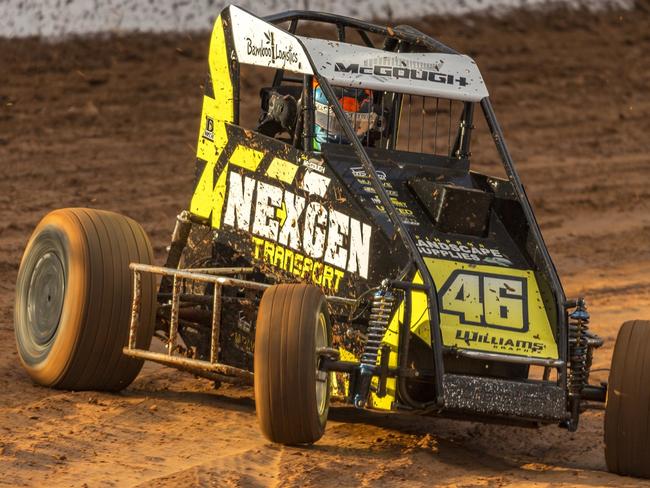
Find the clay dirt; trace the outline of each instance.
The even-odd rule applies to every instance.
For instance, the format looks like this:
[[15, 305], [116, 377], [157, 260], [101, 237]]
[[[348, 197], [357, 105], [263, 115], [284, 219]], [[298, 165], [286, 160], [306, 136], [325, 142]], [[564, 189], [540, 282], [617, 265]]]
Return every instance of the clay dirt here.
[[[535, 486], [650, 486], [648, 482], [606, 473], [602, 438], [603, 410], [585, 412], [578, 431], [571, 433], [552, 425], [537, 429], [367, 412], [334, 405], [324, 438], [311, 448], [292, 448], [269, 444], [258, 431], [251, 388], [224, 386], [216, 391], [210, 382], [148, 363], [134, 383], [120, 394], [60, 391], [35, 386], [18, 363], [13, 330], [14, 285], [22, 251], [37, 221], [49, 211], [61, 207], [96, 207], [121, 212], [139, 221], [151, 236], [158, 264], [162, 264], [176, 214], [187, 205], [193, 188], [194, 154], [207, 61], [208, 35], [116, 35], [58, 41], [0, 40], [0, 484], [10, 486]], [[558, 9], [535, 13], [515, 11], [503, 17], [429, 18], [415, 22], [418, 27], [477, 59], [511, 150], [568, 296], [587, 296], [593, 330], [606, 340], [594, 363], [593, 381], [606, 381], [614, 341], [622, 321], [650, 317], [650, 61], [650, 16], [648, 3], [639, 3], [630, 11], [607, 10], [599, 13]], [[487, 152], [489, 139], [484, 132], [473, 147], [474, 162], [483, 170], [494, 168], [494, 151]], [[259, 99], [245, 100], [251, 111], [259, 110]]]

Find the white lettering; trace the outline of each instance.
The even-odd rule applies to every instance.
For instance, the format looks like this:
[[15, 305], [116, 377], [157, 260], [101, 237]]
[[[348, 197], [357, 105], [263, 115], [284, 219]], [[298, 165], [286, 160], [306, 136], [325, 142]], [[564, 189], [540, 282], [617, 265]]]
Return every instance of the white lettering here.
[[311, 194], [317, 195], [321, 197], [324, 197], [327, 191], [330, 182], [330, 178], [326, 176], [310, 170], [309, 170], [304, 173], [301, 183], [299, 181], [299, 187]]
[[250, 226], [251, 204], [256, 181], [247, 177], [242, 181], [242, 177], [239, 173], [231, 172], [230, 175], [228, 198], [224, 220], [224, 224], [244, 230], [248, 232]]
[[[323, 204], [314, 201], [307, 204], [305, 197], [297, 195], [274, 185], [243, 176], [235, 171], [230, 171], [228, 179], [228, 194], [223, 223], [227, 225], [262, 237], [301, 252], [313, 259], [319, 259], [340, 269], [359, 274], [363, 278], [368, 278], [370, 247], [372, 227], [334, 209], [328, 210]], [[326, 177], [321, 178], [310, 176], [306, 190], [311, 190], [313, 194], [325, 194], [330, 179]]]
[[325, 242], [325, 232], [324, 227], [327, 223], [327, 211], [320, 203], [312, 202], [307, 207], [305, 216], [304, 237], [303, 247], [307, 255], [317, 259], [323, 257]]
[[281, 207], [282, 197], [282, 190], [275, 186], [262, 182], [258, 182], [255, 215], [252, 232], [260, 236], [273, 240], [277, 240], [279, 226], [279, 222], [274, 218], [275, 214], [275, 209]]
[[305, 198], [295, 195], [289, 191], [285, 191], [284, 199], [286, 211], [285, 221], [279, 233], [278, 242], [283, 245], [288, 246], [296, 250], [300, 250], [301, 242], [299, 220], [305, 207]]
[[364, 278], [368, 279], [368, 272], [370, 249], [370, 245], [372, 229], [368, 224], [362, 223], [352, 217], [350, 220], [350, 241], [349, 245], [350, 251], [348, 265], [348, 271], [353, 273], [357, 272]]
[[346, 267], [348, 251], [344, 248], [344, 236], [348, 236], [350, 217], [335, 210], [331, 210], [329, 214], [329, 226], [327, 240], [327, 245], [324, 260], [328, 263], [343, 269]]

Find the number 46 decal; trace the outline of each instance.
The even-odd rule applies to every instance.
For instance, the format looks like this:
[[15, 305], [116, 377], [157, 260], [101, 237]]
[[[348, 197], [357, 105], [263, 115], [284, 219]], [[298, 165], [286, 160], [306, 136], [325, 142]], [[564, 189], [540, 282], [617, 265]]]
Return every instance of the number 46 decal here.
[[527, 295], [527, 279], [520, 277], [504, 276], [495, 274], [481, 273], [464, 270], [455, 270], [438, 292], [441, 312], [458, 316], [460, 324], [476, 325], [521, 332], [525, 332], [529, 329]]

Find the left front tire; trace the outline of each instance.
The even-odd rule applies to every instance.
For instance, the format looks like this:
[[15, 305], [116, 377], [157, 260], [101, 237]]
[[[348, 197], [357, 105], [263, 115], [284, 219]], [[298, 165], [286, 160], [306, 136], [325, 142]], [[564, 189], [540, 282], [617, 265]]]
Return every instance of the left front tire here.
[[[139, 373], [143, 361], [123, 356], [122, 349], [127, 342], [130, 321], [133, 281], [129, 266], [131, 262], [151, 264], [153, 260], [152, 246], [142, 227], [130, 218], [112, 212], [79, 208], [54, 210], [43, 218], [31, 236], [22, 259], [17, 279], [14, 321], [16, 339], [20, 360], [32, 379], [42, 385], [61, 389], [117, 391], [127, 387]], [[142, 274], [141, 312], [137, 340], [138, 348], [148, 349], [152, 337], [155, 314], [155, 281], [151, 274]]]
[[266, 438], [273, 442], [290, 445], [315, 443], [324, 433], [329, 407], [330, 385], [330, 375], [318, 369], [318, 349], [330, 347], [332, 343], [331, 328], [325, 297], [321, 290], [313, 285], [301, 284], [283, 284], [269, 287], [263, 294], [257, 316], [254, 357], [254, 383], [256, 410], [260, 427]]

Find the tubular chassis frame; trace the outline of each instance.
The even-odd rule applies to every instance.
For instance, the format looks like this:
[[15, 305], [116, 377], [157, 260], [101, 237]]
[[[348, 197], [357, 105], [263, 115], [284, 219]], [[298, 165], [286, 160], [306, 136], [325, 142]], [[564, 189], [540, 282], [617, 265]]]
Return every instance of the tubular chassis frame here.
[[[381, 370], [379, 365], [371, 374], [397, 378], [397, 393], [407, 408], [424, 413], [435, 413], [445, 409], [457, 414], [474, 412], [477, 403], [472, 404], [461, 392], [471, 389], [475, 394], [474, 401], [481, 404], [477, 411], [487, 416], [516, 417], [520, 420], [558, 422], [572, 430], [576, 429], [580, 398], [570, 403], [567, 380], [569, 359], [568, 309], [576, 306], [576, 301], [567, 302], [562, 286], [498, 123], [489, 97], [482, 98], [480, 105], [509, 181], [520, 204], [534, 241], [541, 272], [547, 277], [556, 303], [558, 359], [542, 359], [451, 348], [443, 345], [439, 320], [437, 289], [423, 259], [398, 212], [381, 182], [374, 165], [355, 133], [327, 79], [315, 72], [314, 77], [319, 83], [359, 162], [366, 172], [376, 193], [409, 255], [409, 261], [395, 279], [384, 279], [383, 286], [401, 290], [404, 297], [404, 316], [399, 332], [398, 367]], [[261, 292], [271, 285], [234, 278], [229, 275], [252, 273], [252, 268], [177, 269], [134, 264], [130, 265], [134, 275], [134, 292], [129, 342], [123, 354], [161, 363], [215, 380], [251, 384], [252, 372], [218, 362], [220, 317], [222, 287], [246, 288]], [[386, 27], [338, 15], [296, 10], [266, 17], [266, 21], [273, 24], [289, 23], [288, 32], [295, 34], [300, 22], [314, 22], [335, 25], [339, 41], [345, 41], [347, 29], [356, 30], [367, 47], [375, 47], [368, 34], [385, 36], [384, 48], [389, 50], [413, 47], [429, 52], [460, 54], [447, 45], [408, 26]], [[210, 361], [175, 356], [179, 302], [184, 281], [197, 281], [213, 284]], [[135, 340], [139, 317], [141, 273], [153, 273], [172, 280], [170, 323], [166, 354], [136, 349]], [[443, 355], [541, 366], [545, 368], [545, 379], [552, 368], [557, 370], [557, 382], [511, 381], [487, 378], [481, 383], [473, 382], [474, 378], [444, 372]], [[409, 367], [408, 351], [411, 319], [411, 292], [415, 290], [426, 292], [432, 334], [431, 341], [433, 371], [418, 371]], [[435, 394], [433, 401], [422, 403], [411, 398], [405, 385], [408, 377], [426, 376], [431, 378]], [[456, 142], [453, 156], [469, 155], [469, 140], [473, 124], [474, 102], [465, 102], [460, 135]], [[358, 370], [358, 364], [339, 360], [337, 351], [329, 349], [321, 352], [320, 368], [326, 371], [353, 373]], [[605, 401], [606, 387], [585, 386], [582, 396], [585, 400]], [[328, 303], [354, 307], [359, 301], [328, 295]], [[495, 405], [490, 398], [506, 390], [513, 401], [506, 405]], [[179, 216], [172, 244], [174, 249], [179, 227], [193, 220], [187, 211]], [[419, 272], [424, 284], [414, 284], [405, 279], [413, 271]], [[305, 122], [302, 134], [306, 142], [312, 139], [311, 125]], [[282, 82], [285, 73], [280, 69], [274, 80], [274, 87]], [[311, 86], [311, 76], [304, 75], [303, 86]], [[590, 345], [597, 348], [603, 342], [594, 337]], [[539, 412], [532, 417], [526, 412]]]
[[[436, 287], [417, 248], [383, 186], [369, 156], [356, 136], [352, 127], [344, 113], [331, 86], [327, 80], [316, 75], [321, 86], [359, 161], [367, 173], [377, 194], [388, 214], [410, 256], [409, 267], [414, 266], [423, 278], [424, 286], [420, 287], [401, 280], [392, 280], [390, 285], [405, 292], [405, 316], [403, 322], [406, 326], [400, 332], [400, 368], [406, 368], [408, 343], [410, 316], [410, 291], [419, 288], [427, 293], [429, 318], [433, 335], [431, 345], [435, 367], [434, 384], [437, 399], [429, 405], [410, 402], [414, 408], [428, 410], [444, 407], [443, 380], [444, 373], [443, 352], [484, 359], [496, 359], [493, 354], [474, 351], [448, 350], [443, 347], [439, 321]], [[524, 210], [525, 216], [534, 236], [537, 246], [541, 250], [545, 273], [549, 275], [557, 305], [559, 340], [559, 359], [555, 361], [542, 361], [533, 359], [499, 356], [499, 360], [535, 364], [557, 368], [559, 386], [565, 389], [567, 384], [566, 376], [567, 352], [567, 314], [564, 306], [566, 299], [562, 286], [545, 244], [519, 176], [516, 170], [488, 96], [480, 102], [493, 139], [508, 177]], [[441, 42], [410, 27], [400, 27], [390, 28], [337, 15], [304, 11], [291, 11], [271, 16], [264, 19], [274, 24], [290, 22], [289, 32], [295, 33], [299, 21], [311, 21], [333, 24], [337, 27], [339, 41], [345, 41], [345, 28], [356, 29], [369, 47], [374, 47], [366, 32], [378, 34], [424, 48], [429, 51], [456, 54], [460, 53]], [[466, 127], [472, 128], [472, 110], [465, 109]], [[404, 398], [408, 398], [402, 382], [398, 382], [399, 393]], [[405, 269], [401, 275], [406, 275], [409, 270]]]

